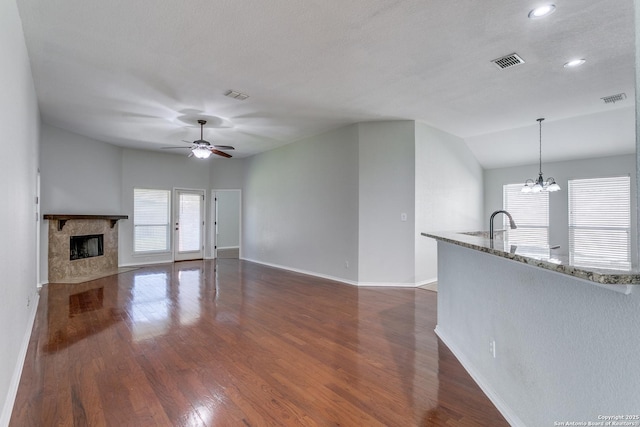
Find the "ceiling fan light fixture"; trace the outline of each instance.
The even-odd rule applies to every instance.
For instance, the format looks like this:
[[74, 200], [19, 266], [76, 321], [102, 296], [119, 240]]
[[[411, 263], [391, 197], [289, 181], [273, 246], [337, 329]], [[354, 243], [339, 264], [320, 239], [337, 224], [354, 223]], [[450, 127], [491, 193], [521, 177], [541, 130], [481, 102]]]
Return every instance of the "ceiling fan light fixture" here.
[[200, 159], [206, 159], [210, 157], [211, 156], [211, 152], [208, 148], [204, 147], [197, 147], [192, 150], [193, 155], [196, 157]]

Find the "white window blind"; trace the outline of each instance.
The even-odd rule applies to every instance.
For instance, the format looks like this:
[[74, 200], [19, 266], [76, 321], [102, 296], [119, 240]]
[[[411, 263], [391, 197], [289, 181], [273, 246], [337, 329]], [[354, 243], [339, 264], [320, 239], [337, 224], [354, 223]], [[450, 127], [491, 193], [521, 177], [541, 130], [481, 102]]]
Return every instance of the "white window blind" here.
[[510, 229], [508, 218], [504, 214], [503, 227], [506, 231], [507, 240], [511, 243], [528, 246], [547, 247], [549, 244], [548, 234], [549, 218], [549, 192], [531, 193], [521, 193], [522, 183], [516, 184], [508, 184], [503, 186], [503, 208], [511, 214], [517, 226], [517, 229]]
[[609, 267], [630, 270], [630, 176], [625, 176], [592, 179], [579, 179], [569, 180], [568, 186], [569, 202], [569, 242], [570, 260], [573, 265], [583, 266]]
[[166, 190], [144, 189], [135, 188], [134, 191], [134, 252], [137, 253], [169, 251], [170, 215], [170, 191]]

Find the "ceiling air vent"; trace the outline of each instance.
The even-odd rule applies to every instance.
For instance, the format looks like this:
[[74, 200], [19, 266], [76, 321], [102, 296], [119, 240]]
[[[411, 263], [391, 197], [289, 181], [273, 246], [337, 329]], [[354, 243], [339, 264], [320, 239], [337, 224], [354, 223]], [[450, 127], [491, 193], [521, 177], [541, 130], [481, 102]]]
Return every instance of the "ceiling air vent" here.
[[504, 69], [512, 67], [524, 63], [525, 61], [515, 53], [510, 54], [497, 59], [490, 61], [495, 64], [499, 69]]
[[625, 93], [621, 93], [613, 95], [600, 98], [607, 104], [610, 103], [614, 103], [618, 101], [622, 101], [626, 99], [627, 97]]
[[249, 96], [249, 95], [236, 91], [232, 90], [228, 90], [225, 94], [225, 96], [233, 98], [239, 100], [246, 100]]

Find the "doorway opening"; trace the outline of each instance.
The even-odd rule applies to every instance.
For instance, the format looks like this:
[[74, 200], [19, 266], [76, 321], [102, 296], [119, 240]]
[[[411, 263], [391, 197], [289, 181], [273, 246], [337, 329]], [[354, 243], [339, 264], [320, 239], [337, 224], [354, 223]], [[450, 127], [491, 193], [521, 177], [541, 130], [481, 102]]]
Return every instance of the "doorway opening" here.
[[213, 223], [212, 231], [213, 258], [233, 258], [237, 259], [241, 258], [241, 190], [212, 190], [212, 217]]

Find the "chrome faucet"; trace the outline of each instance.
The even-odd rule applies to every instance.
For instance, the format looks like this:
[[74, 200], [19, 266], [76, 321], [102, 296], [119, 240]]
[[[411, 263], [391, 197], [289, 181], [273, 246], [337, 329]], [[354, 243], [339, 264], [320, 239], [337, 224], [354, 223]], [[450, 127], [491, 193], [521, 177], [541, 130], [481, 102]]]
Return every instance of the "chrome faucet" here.
[[510, 222], [510, 228], [512, 229], [516, 229], [517, 227], [510, 213], [505, 210], [498, 210], [494, 212], [493, 212], [490, 218], [490, 226], [489, 237], [491, 241], [494, 239], [494, 218], [497, 214], [501, 213], [505, 214], [508, 218]]

